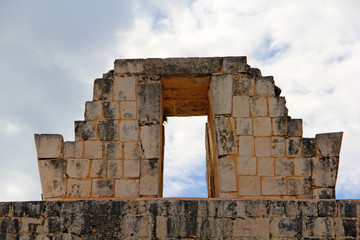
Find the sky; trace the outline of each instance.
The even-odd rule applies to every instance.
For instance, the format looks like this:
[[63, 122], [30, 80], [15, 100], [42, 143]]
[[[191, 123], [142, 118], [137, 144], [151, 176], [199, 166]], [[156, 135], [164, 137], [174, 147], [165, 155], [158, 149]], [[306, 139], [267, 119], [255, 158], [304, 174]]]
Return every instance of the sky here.
[[[33, 133], [58, 133], [63, 135], [66, 141], [74, 140], [74, 121], [83, 119], [85, 102], [92, 100], [93, 81], [112, 68], [114, 60], [121, 58], [236, 56], [247, 56], [248, 64], [261, 70], [264, 76], [273, 76], [286, 99], [290, 117], [303, 119], [304, 137], [313, 137], [318, 133], [344, 131], [337, 185], [337, 198], [360, 199], [360, 23], [359, 18], [360, 0], [322, 0], [314, 1], [256, 0], [252, 1], [232, 0], [180, 0], [84, 1], [22, 0], [12, 1], [0, 0], [0, 95], [2, 99], [0, 105], [0, 201], [40, 200], [41, 191]], [[164, 196], [181, 196], [206, 197], [204, 178], [205, 151], [203, 133], [205, 119], [170, 119], [166, 127], [166, 146]], [[190, 143], [183, 139], [194, 139]]]

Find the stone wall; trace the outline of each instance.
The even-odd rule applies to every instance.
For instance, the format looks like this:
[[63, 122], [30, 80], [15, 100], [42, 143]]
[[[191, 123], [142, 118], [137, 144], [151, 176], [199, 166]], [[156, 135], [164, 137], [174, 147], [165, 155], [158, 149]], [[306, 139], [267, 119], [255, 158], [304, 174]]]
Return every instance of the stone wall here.
[[359, 226], [359, 201], [335, 200], [196, 200], [187, 200], [183, 199], [171, 200], [159, 200], [101, 201], [59, 201], [0, 203], [0, 239], [54, 239], [58, 240], [103, 239], [278, 239], [359, 239], [360, 235]]

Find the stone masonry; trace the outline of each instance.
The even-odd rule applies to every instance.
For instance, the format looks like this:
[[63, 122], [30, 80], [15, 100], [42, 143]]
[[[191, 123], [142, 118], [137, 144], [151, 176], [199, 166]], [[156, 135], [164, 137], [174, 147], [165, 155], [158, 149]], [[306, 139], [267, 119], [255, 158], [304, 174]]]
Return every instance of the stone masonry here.
[[85, 121], [75, 121], [75, 142], [64, 141], [62, 135], [50, 134], [35, 134], [35, 138], [43, 196], [43, 200], [112, 199], [155, 198], [162, 197], [163, 160], [163, 116], [208, 116], [208, 122], [206, 126], [207, 174], [208, 197], [212, 198], [301, 199], [334, 199], [342, 136], [342, 132], [336, 133], [319, 134], [312, 138], [302, 138], [302, 119], [291, 119], [288, 115], [285, 98], [280, 95], [281, 91], [274, 83], [273, 76], [263, 77], [260, 70], [247, 65], [246, 57], [215, 57], [211, 58], [128, 59], [115, 60], [115, 68], [94, 81], [93, 100], [85, 103]]

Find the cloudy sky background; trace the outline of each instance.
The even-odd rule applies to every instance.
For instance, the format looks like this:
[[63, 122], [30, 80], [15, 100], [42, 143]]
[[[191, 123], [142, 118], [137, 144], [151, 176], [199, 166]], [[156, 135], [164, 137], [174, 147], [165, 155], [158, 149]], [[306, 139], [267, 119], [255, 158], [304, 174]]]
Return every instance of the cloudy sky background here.
[[[85, 102], [92, 99], [93, 80], [113, 68], [114, 58], [180, 57], [193, 56], [247, 56], [249, 66], [260, 68], [264, 76], [273, 75], [287, 101], [290, 117], [303, 119], [305, 137], [314, 137], [316, 133], [344, 131], [337, 188], [337, 198], [360, 198], [360, 24], [359, 20], [360, 0], [293, 1], [183, 0], [84, 1], [19, 0], [15, 1], [0, 0], [0, 95], [2, 99], [0, 105], [0, 201], [40, 200], [41, 192], [33, 133], [61, 133], [67, 141], [74, 139], [74, 120], [82, 120]], [[166, 127], [166, 145], [165, 196], [206, 196], [204, 173], [205, 153], [203, 132], [205, 119], [171, 119]]]

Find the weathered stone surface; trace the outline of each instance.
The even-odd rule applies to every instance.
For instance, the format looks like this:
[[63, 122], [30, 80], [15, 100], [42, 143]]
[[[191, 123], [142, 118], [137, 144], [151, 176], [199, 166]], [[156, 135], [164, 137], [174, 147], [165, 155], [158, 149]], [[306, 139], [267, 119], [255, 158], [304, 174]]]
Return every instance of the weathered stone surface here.
[[48, 160], [44, 160], [38, 161], [42, 191], [43, 195], [43, 199], [49, 199], [59, 197], [64, 197], [66, 191], [65, 178], [65, 161], [62, 159], [50, 159]]
[[285, 105], [286, 103], [285, 98], [283, 97], [271, 97], [267, 100], [269, 100], [269, 113], [270, 117], [283, 117], [287, 116], [288, 112], [288, 110]]
[[134, 120], [129, 120], [131, 121], [121, 121], [120, 124], [120, 140], [123, 141], [138, 141], [139, 137], [139, 129], [138, 122]]
[[293, 159], [283, 158], [277, 158], [275, 163], [276, 167], [276, 175], [279, 176], [292, 176], [294, 172], [294, 166]]
[[131, 178], [136, 178], [140, 177], [140, 160], [125, 160], [124, 163], [124, 177]]
[[63, 141], [63, 139], [62, 135], [54, 134], [35, 134], [35, 140], [38, 159], [61, 158], [61, 153]]
[[280, 217], [276, 217], [278, 218], [273, 218], [270, 223], [270, 234], [277, 239], [293, 239], [298, 236], [301, 235], [302, 229], [302, 218], [298, 217], [290, 218]]
[[102, 113], [101, 102], [95, 101], [87, 101], [85, 105], [85, 115], [84, 113], [85, 120], [88, 120], [101, 119]]
[[289, 119], [288, 126], [288, 136], [293, 137], [301, 137], [303, 132], [302, 125], [302, 119]]
[[122, 147], [122, 143], [120, 142], [116, 142], [112, 143], [107, 143], [105, 146], [105, 155], [106, 159], [122, 159], [123, 155]]
[[81, 142], [74, 142], [66, 141], [68, 142], [64, 142], [64, 158], [82, 158], [83, 150], [83, 143]]
[[287, 135], [288, 131], [288, 118], [286, 117], [282, 117], [280, 118], [272, 118], [272, 134], [275, 136], [283, 136]]
[[254, 96], [255, 88], [255, 80], [253, 77], [243, 76], [234, 76], [233, 85], [233, 95], [236, 96]]
[[219, 75], [217, 76], [212, 76], [210, 80], [210, 98], [213, 114], [217, 115], [226, 114], [231, 114], [232, 107], [232, 94], [231, 96], [232, 90], [232, 85], [233, 80], [232, 75]]
[[157, 197], [158, 195], [158, 185], [159, 177], [158, 160], [142, 160], [141, 163], [140, 187], [140, 196], [150, 196]]
[[292, 177], [287, 179], [287, 183], [288, 185], [287, 189], [288, 191], [288, 195], [292, 195], [296, 196], [303, 195], [309, 195], [311, 190], [311, 179], [308, 177]]
[[123, 161], [119, 160], [108, 160], [108, 167], [107, 165], [108, 173], [108, 177], [111, 178], [121, 178], [123, 175], [123, 165], [124, 165]]
[[260, 194], [260, 177], [256, 176], [240, 176], [238, 179], [238, 191], [240, 196], [259, 196]]
[[254, 136], [271, 136], [271, 118], [265, 117], [257, 117], [259, 118], [254, 118], [253, 124], [254, 130]]
[[124, 151], [125, 159], [140, 159], [140, 146], [138, 142], [125, 142], [124, 145]]
[[161, 115], [161, 83], [148, 83], [146, 84], [138, 84], [137, 86], [138, 110], [138, 118], [140, 124], [151, 123], [160, 123]]
[[272, 137], [271, 140], [271, 155], [275, 157], [281, 157], [285, 156], [286, 149], [285, 138], [283, 137]]
[[134, 77], [116, 77], [114, 81], [114, 99], [117, 100], [136, 100], [136, 94], [135, 90], [136, 82], [136, 78]]
[[245, 96], [234, 96], [233, 99], [233, 112], [232, 116], [235, 117], [249, 117], [249, 97]]
[[226, 73], [246, 73], [249, 69], [250, 68], [247, 64], [247, 60], [246, 57], [225, 57], [223, 60], [223, 72]]
[[128, 179], [130, 180], [116, 180], [115, 183], [115, 197], [120, 198], [137, 198], [139, 195], [139, 180], [132, 180]]
[[97, 128], [97, 135], [100, 141], [110, 141], [119, 139], [118, 128], [118, 121], [114, 120], [109, 120], [105, 121], [98, 121]]
[[93, 98], [94, 101], [99, 100], [112, 100], [113, 98], [113, 80], [111, 79], [97, 79], [94, 81]]
[[223, 157], [218, 159], [219, 182], [220, 192], [233, 192], [237, 190], [236, 187], [236, 178], [234, 162], [233, 158], [229, 156], [225, 157]]
[[119, 119], [120, 117], [120, 113], [119, 102], [104, 102], [102, 103], [103, 115], [105, 119]]
[[114, 69], [115, 73], [124, 74], [128, 73], [131, 74], [143, 74], [145, 70], [145, 59], [116, 59], [114, 63]]
[[274, 176], [274, 171], [275, 173], [274, 166], [274, 159], [272, 158], [258, 158], [257, 161], [258, 171], [257, 171], [259, 176]]
[[264, 177], [262, 181], [262, 194], [265, 195], [286, 195], [287, 192], [286, 187], [286, 179], [283, 177]]
[[85, 158], [90, 159], [98, 159], [102, 158], [102, 143], [99, 141], [86, 141], [85, 144], [85, 150], [84, 154]]
[[258, 157], [270, 157], [270, 147], [271, 149], [270, 142], [270, 137], [258, 137], [256, 138], [255, 139], [255, 156]]
[[84, 178], [88, 177], [89, 173], [90, 165], [90, 161], [87, 159], [68, 159], [67, 162], [67, 166], [66, 173], [69, 177], [76, 178]]
[[255, 156], [255, 141], [253, 136], [240, 136], [238, 137], [239, 141], [239, 156], [248, 156], [252, 157]]
[[236, 134], [239, 135], [251, 135], [253, 134], [252, 119], [253, 118], [237, 118], [236, 121]]
[[159, 149], [160, 141], [160, 137], [159, 139], [160, 133], [160, 126], [158, 125], [147, 125], [149, 126], [144, 126], [140, 127], [141, 132], [140, 133], [140, 140], [142, 149], [144, 153], [144, 157], [147, 159], [155, 159], [159, 158], [160, 154], [160, 147]]
[[246, 219], [236, 219], [234, 223], [234, 229], [233, 236], [236, 237], [250, 237], [263, 238], [265, 239], [269, 237], [269, 219], [265, 218], [256, 219], [248, 218]]
[[306, 157], [315, 157], [316, 155], [316, 140], [313, 138], [304, 138], [302, 139], [303, 151], [303, 156]]
[[94, 179], [93, 182], [92, 186], [93, 196], [96, 197], [113, 197], [114, 193], [114, 181], [111, 179]]
[[256, 158], [254, 157], [238, 157], [237, 160], [237, 174], [240, 175], [256, 175]]
[[300, 138], [294, 137], [296, 138], [287, 138], [286, 141], [286, 153], [288, 157], [301, 157], [301, 142], [302, 144], [301, 138]]
[[273, 96], [275, 95], [275, 91], [274, 80], [272, 76], [268, 76], [270, 77], [263, 77], [257, 78], [255, 82], [256, 84], [256, 95], [261, 96]]
[[313, 185], [317, 187], [334, 187], [336, 183], [337, 171], [338, 171], [339, 163], [339, 158], [337, 157], [325, 157], [321, 158], [312, 158], [312, 173]]
[[318, 188], [313, 190], [313, 198], [316, 199], [335, 199], [335, 189], [333, 188]]
[[267, 98], [263, 97], [251, 97], [250, 100], [250, 108], [251, 116], [254, 117], [263, 117], [268, 115], [268, 109], [267, 102]]
[[310, 176], [311, 174], [311, 159], [307, 158], [294, 158], [294, 172], [295, 176]]
[[102, 178], [106, 177], [107, 167], [106, 169], [107, 161], [105, 160], [91, 160], [91, 168], [90, 177], [95, 178]]
[[75, 140], [95, 140], [95, 122], [93, 121], [75, 121]]
[[316, 134], [316, 142], [318, 147], [319, 153], [320, 154], [324, 157], [337, 156], [339, 156], [341, 145], [343, 132], [339, 132], [337, 133], [336, 133]]
[[124, 119], [136, 119], [137, 110], [136, 105], [136, 101], [125, 101], [121, 102], [121, 118]]
[[68, 180], [67, 189], [67, 196], [72, 197], [81, 197], [86, 198], [90, 197], [91, 185], [91, 180], [89, 179], [70, 179]]

